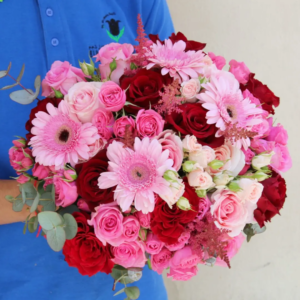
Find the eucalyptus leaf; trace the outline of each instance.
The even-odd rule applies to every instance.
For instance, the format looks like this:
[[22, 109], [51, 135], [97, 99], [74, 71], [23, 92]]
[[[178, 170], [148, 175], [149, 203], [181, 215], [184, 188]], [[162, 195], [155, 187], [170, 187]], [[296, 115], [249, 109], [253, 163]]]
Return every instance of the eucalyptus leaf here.
[[15, 199], [13, 196], [8, 195], [4, 197], [6, 198], [5, 199], [10, 202], [12, 203]]
[[64, 208], [60, 208], [57, 212], [61, 215], [63, 216], [63, 215], [68, 213], [69, 214], [74, 214], [72, 213], [81, 211], [79, 209], [76, 205], [71, 205], [69, 206]]
[[45, 193], [44, 185], [45, 181], [40, 181], [38, 185], [38, 186], [37, 190], [40, 195], [43, 195], [41, 194]]
[[265, 226], [261, 227], [260, 227], [258, 223], [254, 223], [256, 224], [252, 224], [252, 227], [254, 234], [260, 234], [266, 231], [266, 227]]
[[24, 205], [23, 200], [19, 199], [18, 199], [14, 201], [13, 204], [13, 211], [18, 212], [22, 211]]
[[25, 64], [23, 64], [22, 68], [16, 80], [17, 80], [18, 84], [20, 82], [23, 76], [25, 68]]
[[52, 196], [52, 200], [55, 201], [55, 186], [53, 183], [51, 191]]
[[26, 196], [26, 198], [35, 198], [37, 194], [37, 191], [31, 182], [27, 182], [27, 183], [21, 185], [20, 187], [21, 191], [24, 191]]
[[27, 222], [25, 222], [23, 229], [23, 234], [25, 235], [26, 234], [27, 226]]
[[41, 77], [39, 74], [35, 79], [34, 86], [36, 90], [35, 95], [36, 95], [35, 99], [39, 94], [41, 86]]
[[44, 190], [46, 192], [47, 192], [51, 193], [52, 191], [53, 186], [54, 188], [54, 184], [48, 184]]
[[[111, 276], [116, 280], [118, 280], [123, 276], [127, 275], [128, 273], [128, 271], [124, 268], [120, 266], [116, 265], [112, 270]], [[123, 269], [121, 269], [117, 267], [121, 267]]]
[[13, 83], [15, 84], [5, 86], [2, 88], [0, 90], [7, 90], [12, 88], [18, 85], [18, 83]]
[[38, 218], [39, 217], [35, 216], [31, 218], [28, 223], [28, 229], [30, 233], [34, 233], [37, 230], [38, 226]]
[[7, 75], [7, 71], [0, 71], [0, 79], [5, 77]]
[[41, 205], [43, 206], [43, 211], [46, 212], [50, 211], [51, 212], [55, 212], [56, 208], [55, 202], [51, 200], [47, 200], [49, 201], [41, 201]]
[[27, 88], [27, 92], [26, 90], [22, 90], [16, 91], [13, 92], [9, 95], [12, 100], [20, 104], [26, 105], [31, 103], [35, 100], [37, 96], [36, 97], [34, 93], [32, 90], [28, 89]]
[[[43, 192], [45, 193], [41, 194], [41, 199], [43, 199], [43, 201], [42, 201], [43, 203], [45, 199], [54, 202], [52, 200], [52, 196], [51, 192]], [[42, 203], [40, 204], [44, 205]]]
[[124, 288], [120, 290], [113, 295], [116, 296], [123, 293], [125, 290], [125, 288]]
[[61, 219], [60, 215], [55, 212], [52, 212], [46, 211], [38, 214], [38, 220], [42, 228], [46, 230], [51, 230], [54, 228], [63, 224], [62, 217]]
[[139, 298], [140, 294], [140, 291], [138, 287], [132, 286], [134, 287], [127, 287], [125, 288], [125, 292], [128, 297], [129, 298], [134, 300]]
[[64, 221], [65, 221], [65, 225], [64, 229], [66, 233], [66, 238], [70, 240], [71, 239], [72, 239], [76, 236], [78, 228], [77, 222], [76, 221], [74, 217], [70, 214], [67, 213], [63, 215]]
[[8, 67], [6, 71], [7, 75], [8, 74], [11, 68], [12, 63], [10, 62]]
[[37, 209], [40, 199], [40, 194], [39, 196], [38, 192], [34, 200], [30, 209], [31, 214], [32, 213]]
[[121, 283], [126, 285], [127, 284], [133, 283], [135, 281], [133, 280], [129, 277], [127, 276], [122, 277], [119, 281]]
[[61, 227], [57, 227], [50, 230], [48, 231], [46, 235], [47, 237], [47, 241], [52, 250], [56, 251], [57, 252], [61, 251], [63, 247], [66, 240], [66, 234], [63, 228]]
[[21, 191], [23, 204], [25, 204], [26, 198], [25, 189], [21, 188], [23, 189]]

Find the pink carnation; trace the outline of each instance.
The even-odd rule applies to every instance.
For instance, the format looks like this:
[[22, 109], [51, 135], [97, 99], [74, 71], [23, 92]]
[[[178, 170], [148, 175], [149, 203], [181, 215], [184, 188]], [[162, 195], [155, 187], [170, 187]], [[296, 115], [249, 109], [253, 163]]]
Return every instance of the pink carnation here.
[[158, 273], [158, 274], [162, 274], [163, 270], [169, 267], [169, 264], [172, 256], [172, 252], [166, 248], [163, 248], [159, 253], [151, 255], [151, 263], [152, 269]]
[[216, 66], [218, 68], [216, 69], [222, 70], [225, 65], [226, 65], [226, 61], [224, 57], [222, 56], [217, 56], [212, 52], [208, 52], [208, 55]]
[[138, 134], [141, 138], [146, 137], [152, 138], [160, 134], [163, 130], [164, 124], [165, 122], [159, 114], [153, 110], [148, 110], [141, 109], [138, 113], [136, 119], [136, 126]]
[[273, 120], [273, 118], [269, 118], [270, 130], [269, 134], [266, 139], [268, 141], [272, 141], [282, 145], [287, 145], [288, 140], [288, 136], [287, 132], [283, 127], [281, 124], [276, 124], [278, 125], [274, 127], [272, 126]]
[[230, 66], [229, 73], [230, 71], [241, 84], [245, 84], [247, 83], [249, 79], [250, 71], [244, 62], [238, 62], [235, 60], [231, 60], [229, 63]]

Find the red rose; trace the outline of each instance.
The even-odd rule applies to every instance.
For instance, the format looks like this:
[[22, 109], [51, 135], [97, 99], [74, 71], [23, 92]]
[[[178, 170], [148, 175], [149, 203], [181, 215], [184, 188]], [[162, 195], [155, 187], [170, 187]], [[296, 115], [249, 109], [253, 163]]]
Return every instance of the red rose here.
[[[205, 48], [206, 44], [191, 40], [188, 40], [183, 33], [179, 32], [177, 34], [173, 33], [172, 34], [169, 38], [173, 43], [173, 44], [176, 42], [181, 40], [185, 42], [186, 43], [186, 47], [185, 51], [189, 51], [192, 50], [197, 51], [201, 50]], [[150, 34], [149, 37], [152, 40], [155, 44], [158, 39], [161, 43], [165, 43], [159, 39], [158, 35], [154, 35]]]
[[102, 272], [107, 274], [111, 273], [113, 268], [114, 264], [111, 259], [112, 257], [109, 246], [104, 246], [100, 240], [96, 237], [92, 229], [87, 223], [87, 214], [79, 213], [74, 213], [73, 215], [78, 223], [78, 232], [76, 236], [71, 240], [67, 240], [64, 245], [63, 249], [63, 253], [65, 257], [66, 262], [72, 267], [76, 267], [81, 275], [86, 275], [91, 276], [99, 272]]
[[32, 136], [31, 132], [32, 126], [33, 128], [32, 120], [36, 118], [35, 115], [37, 112], [41, 111], [46, 112], [46, 105], [49, 103], [53, 104], [57, 108], [59, 104], [62, 99], [52, 98], [45, 98], [44, 100], [38, 101], [37, 106], [32, 109], [30, 114], [29, 119], [26, 123], [25, 127], [28, 132], [26, 135], [27, 142], [29, 142]]
[[125, 111], [129, 113], [135, 113], [141, 109], [150, 109], [150, 103], [152, 108], [156, 105], [160, 98], [159, 93], [162, 89], [164, 84], [167, 85], [171, 83], [172, 79], [168, 76], [163, 76], [158, 72], [151, 70], [139, 69], [135, 75], [131, 77], [121, 77], [120, 82], [121, 87], [123, 90], [127, 90], [126, 95], [126, 101], [131, 102], [139, 107], [129, 105], [124, 107]]
[[271, 177], [262, 182], [261, 182], [264, 187], [262, 195], [257, 204], [257, 208], [254, 212], [254, 216], [259, 225], [263, 227], [265, 222], [268, 221], [270, 222], [273, 217], [277, 214], [279, 214], [280, 209], [283, 207], [286, 197], [286, 183], [284, 179], [277, 173], [274, 170]]
[[154, 234], [156, 234], [162, 242], [169, 244], [173, 244], [177, 242], [179, 237], [183, 233], [185, 229], [185, 225], [187, 224], [196, 218], [199, 207], [199, 198], [195, 192], [193, 188], [188, 185], [186, 178], [184, 179], [185, 185], [185, 192], [182, 196], [188, 199], [192, 207], [192, 210], [184, 211], [178, 208], [177, 205], [173, 205], [172, 210], [169, 206], [165, 201], [160, 198], [157, 200], [153, 213], [151, 213], [151, 220], [150, 227]]
[[183, 137], [186, 135], [193, 135], [197, 138], [198, 142], [203, 145], [207, 145], [214, 148], [221, 146], [224, 142], [224, 137], [216, 138], [215, 134], [217, 130], [216, 126], [213, 124], [207, 124], [206, 116], [207, 110], [204, 109], [200, 103], [186, 103], [177, 107], [182, 111], [180, 113], [174, 112], [171, 114], [166, 116], [167, 128], [172, 129], [177, 132], [179, 131]]
[[81, 164], [77, 164], [75, 167], [78, 177], [76, 182], [77, 184], [77, 190], [79, 195], [86, 200], [89, 207], [92, 210], [101, 203], [108, 203], [113, 201], [113, 188], [105, 189], [100, 189], [98, 186], [98, 179], [101, 173], [107, 171], [108, 164], [108, 160], [106, 154], [106, 149], [104, 149], [100, 151], [99, 150], [98, 154], [86, 162]]
[[262, 108], [272, 114], [276, 113], [275, 112], [273, 106], [278, 107], [280, 103], [280, 98], [274, 95], [274, 94], [268, 87], [258, 80], [254, 78], [255, 74], [251, 73], [249, 76], [249, 80], [248, 81], [245, 85], [241, 85], [241, 90], [243, 91], [247, 89], [248, 90], [254, 95], [254, 97], [258, 98], [262, 104]]

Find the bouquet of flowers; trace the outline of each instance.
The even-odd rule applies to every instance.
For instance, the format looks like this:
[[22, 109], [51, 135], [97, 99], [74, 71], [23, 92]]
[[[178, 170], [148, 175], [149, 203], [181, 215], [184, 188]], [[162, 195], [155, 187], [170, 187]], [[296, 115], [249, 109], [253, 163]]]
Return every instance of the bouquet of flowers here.
[[[166, 268], [172, 280], [187, 280], [196, 275], [199, 265], [230, 266], [230, 260], [238, 251], [245, 239], [265, 231], [265, 223], [279, 213], [284, 204], [286, 196], [286, 184], [280, 173], [287, 171], [292, 165], [287, 146], [288, 135], [282, 125], [273, 123], [274, 107], [279, 106], [279, 98], [265, 85], [260, 82], [244, 63], [231, 60], [229, 71], [223, 69], [226, 64], [224, 57], [202, 51], [206, 44], [188, 40], [181, 32], [164, 41], [151, 34], [147, 39], [139, 16], [137, 45], [112, 43], [101, 48], [96, 57], [100, 64], [82, 62], [79, 69], [66, 62], [55, 61], [42, 83], [42, 94], [46, 98], [37, 102], [26, 125], [28, 136], [13, 141], [14, 146], [9, 150], [10, 163], [17, 173], [20, 192], [18, 197], [7, 196], [15, 211], [20, 211], [25, 203], [31, 207], [24, 231], [43, 233], [53, 251], [62, 251], [69, 266], [76, 267], [81, 274], [91, 276], [99, 272], [111, 274], [114, 280], [127, 286], [119, 292], [125, 292], [129, 299], [137, 299], [140, 293], [137, 287], [127, 285], [140, 279], [144, 265], [161, 274]], [[21, 103], [31, 103], [38, 93], [25, 90], [11, 93], [11, 98]], [[8, 71], [2, 71], [1, 76], [8, 75]]]

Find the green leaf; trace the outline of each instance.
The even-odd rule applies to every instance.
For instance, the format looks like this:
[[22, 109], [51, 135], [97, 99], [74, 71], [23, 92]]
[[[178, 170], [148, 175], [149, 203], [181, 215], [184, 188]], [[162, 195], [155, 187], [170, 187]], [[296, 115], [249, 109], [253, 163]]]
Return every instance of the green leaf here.
[[38, 226], [38, 218], [39, 217], [35, 216], [31, 218], [28, 223], [28, 229], [30, 233], [34, 233], [37, 230]]
[[37, 191], [31, 182], [27, 182], [27, 183], [20, 185], [20, 190], [25, 192], [26, 198], [35, 198], [37, 194]]
[[152, 266], [150, 258], [147, 260], [147, 264], [150, 270], [152, 270]]
[[45, 181], [40, 181], [37, 188], [38, 193], [41, 195], [45, 193], [44, 185]]
[[55, 200], [55, 187], [53, 183], [51, 191], [52, 199], [54, 202]]
[[43, 211], [48, 212], [46, 211], [55, 212], [56, 208], [55, 202], [51, 200], [47, 201], [41, 201], [41, 205], [43, 206]]
[[128, 297], [129, 298], [134, 300], [139, 298], [140, 294], [140, 291], [138, 287], [132, 286], [134, 287], [127, 287], [125, 288], [125, 292]]
[[7, 71], [0, 71], [0, 79], [5, 77], [7, 75]]
[[[52, 250], [56, 251], [57, 252], [61, 251], [63, 247], [66, 240], [66, 234], [63, 228], [61, 227], [57, 227], [47, 232], [46, 237], [47, 235], [47, 241]], [[40, 212], [39, 216], [41, 214]]]
[[[16, 91], [13, 92], [9, 95], [12, 100], [20, 104], [26, 105], [32, 103], [36, 98], [33, 91], [29, 89], [26, 90], [22, 90]], [[28, 90], [30, 93], [27, 92]]]
[[116, 296], [123, 293], [125, 290], [125, 288], [122, 289], [118, 291], [118, 292], [113, 295]]
[[12, 203], [15, 199], [15, 198], [9, 195], [5, 196], [5, 199], [10, 202]]
[[36, 100], [36, 98], [39, 94], [41, 86], [41, 77], [39, 74], [35, 79], [34, 86], [36, 90], [35, 95], [36, 95], [35, 98]]
[[36, 210], [39, 203], [40, 198], [40, 194], [39, 196], [38, 192], [34, 200], [30, 209], [31, 214], [32, 213]]
[[12, 88], [18, 85], [18, 83], [13, 83], [15, 84], [5, 86], [2, 88], [0, 90], [7, 90]]
[[54, 228], [63, 224], [63, 221], [60, 215], [55, 212], [51, 212], [47, 211], [46, 212], [42, 212], [38, 214], [38, 220], [42, 228], [46, 230], [51, 230]]
[[25, 235], [26, 234], [27, 226], [27, 222], [25, 222], [23, 229], [23, 234]]
[[25, 64], [23, 64], [22, 68], [16, 80], [17, 80], [18, 84], [20, 82], [23, 76], [25, 68]]
[[22, 211], [24, 205], [23, 200], [19, 199], [15, 200], [13, 203], [13, 207], [12, 207], [15, 212], [19, 212]]
[[127, 269], [126, 269], [121, 266], [117, 265], [116, 264], [112, 270], [111, 276], [116, 280], [120, 279], [123, 276], [128, 274], [128, 273]]
[[66, 233], [66, 238], [70, 240], [71, 239], [72, 239], [76, 236], [78, 228], [77, 222], [76, 221], [74, 217], [70, 214], [67, 213], [63, 215], [64, 221], [65, 221], [65, 225], [64, 229]]
[[78, 207], [75, 205], [70, 205], [70, 206], [63, 208], [63, 207], [58, 210], [57, 212], [61, 215], [63, 216], [63, 215], [68, 213], [69, 214], [73, 214], [74, 212], [78, 212], [80, 211]]
[[60, 92], [60, 91], [53, 88], [51, 89], [54, 91], [55, 95], [56, 98], [61, 99], [65, 96]]

